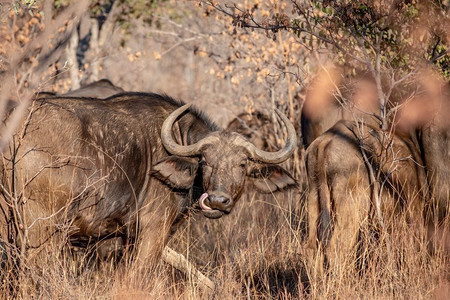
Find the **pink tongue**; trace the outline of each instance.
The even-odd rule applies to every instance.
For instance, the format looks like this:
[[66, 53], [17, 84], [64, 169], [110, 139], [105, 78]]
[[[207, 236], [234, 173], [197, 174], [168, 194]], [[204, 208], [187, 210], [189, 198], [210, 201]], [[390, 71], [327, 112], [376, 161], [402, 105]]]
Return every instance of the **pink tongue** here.
[[199, 199], [199, 204], [202, 210], [206, 211], [208, 210], [212, 210], [212, 208], [211, 208], [204, 203], [204, 200], [209, 197], [208, 192], [207, 194], [206, 192], [202, 194]]

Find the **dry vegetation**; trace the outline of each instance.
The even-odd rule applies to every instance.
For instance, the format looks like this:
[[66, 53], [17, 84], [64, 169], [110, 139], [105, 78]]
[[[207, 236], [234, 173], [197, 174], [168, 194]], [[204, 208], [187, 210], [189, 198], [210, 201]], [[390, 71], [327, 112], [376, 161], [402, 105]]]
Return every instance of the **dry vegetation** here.
[[[299, 189], [285, 194], [263, 196], [248, 189], [230, 215], [218, 220], [205, 219], [201, 214], [193, 213], [170, 240], [169, 246], [183, 254], [216, 283], [215, 291], [201, 286], [195, 278], [162, 262], [152, 277], [144, 277], [129, 266], [129, 249], [122, 249], [112, 257], [101, 261], [83, 250], [69, 247], [66, 239], [54, 241], [40, 253], [39, 259], [18, 255], [21, 261], [13, 263], [8, 256], [5, 262], [7, 268], [1, 269], [0, 298], [35, 299], [275, 299], [322, 298], [403, 299], [448, 299], [450, 292], [450, 263], [445, 238], [449, 233], [450, 216], [446, 216], [435, 250], [430, 251], [427, 235], [428, 229], [420, 222], [413, 222], [401, 214], [387, 220], [386, 230], [377, 230], [376, 239], [373, 232], [365, 232], [369, 243], [359, 261], [350, 260], [329, 276], [314, 276], [306, 265], [306, 229], [305, 196], [306, 182], [302, 147], [297, 155], [284, 165], [299, 182]], [[31, 17], [22, 1], [13, 1], [22, 5], [16, 14], [8, 4], [1, 4], [0, 52], [1, 100], [14, 99], [26, 106], [31, 94], [40, 90], [63, 92], [71, 88], [76, 77], [83, 84], [99, 78], [107, 78], [126, 90], [164, 92], [195, 104], [223, 127], [235, 116], [244, 111], [261, 110], [267, 112], [276, 106], [284, 110], [298, 129], [300, 112], [305, 96], [304, 88], [311, 82], [317, 70], [325, 70], [323, 61], [333, 61], [332, 46], [321, 47], [315, 38], [305, 42], [291, 30], [262, 30], [247, 28], [242, 22], [250, 20], [241, 11], [259, 5], [254, 16], [269, 20], [261, 26], [280, 25], [283, 19], [271, 24], [269, 16], [291, 10], [294, 1], [266, 1], [241, 1], [233, 18], [204, 3], [172, 1], [155, 1], [150, 26], [137, 17], [115, 26], [97, 49], [88, 49], [74, 78], [65, 33], [71, 31], [72, 25], [81, 19], [83, 9], [69, 11], [39, 3]], [[344, 74], [353, 74], [355, 65], [341, 65]], [[334, 62], [356, 53], [338, 54]], [[51, 15], [53, 9], [54, 21], [45, 20], [44, 15]], [[9, 132], [2, 128], [2, 143]], [[275, 127], [280, 143], [284, 135]], [[64, 7], [69, 1], [54, 1]], [[45, 46], [47, 39], [52, 45]]]

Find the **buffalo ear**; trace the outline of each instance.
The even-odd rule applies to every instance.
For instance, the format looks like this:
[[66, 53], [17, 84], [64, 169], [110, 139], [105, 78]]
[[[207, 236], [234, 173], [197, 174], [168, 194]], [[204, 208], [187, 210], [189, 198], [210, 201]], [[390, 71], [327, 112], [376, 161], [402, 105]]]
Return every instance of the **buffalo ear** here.
[[175, 156], [170, 156], [163, 159], [157, 163], [153, 167], [152, 165], [151, 175], [155, 177], [164, 183], [173, 188], [180, 189], [188, 189], [192, 187], [195, 178], [197, 174], [198, 164], [198, 160], [194, 158], [190, 158]]
[[297, 187], [297, 183], [295, 179], [285, 170], [281, 167], [277, 165], [263, 165], [252, 169], [249, 175], [253, 180], [254, 185], [260, 192], [265, 193], [272, 193], [278, 191], [286, 190], [292, 188]]

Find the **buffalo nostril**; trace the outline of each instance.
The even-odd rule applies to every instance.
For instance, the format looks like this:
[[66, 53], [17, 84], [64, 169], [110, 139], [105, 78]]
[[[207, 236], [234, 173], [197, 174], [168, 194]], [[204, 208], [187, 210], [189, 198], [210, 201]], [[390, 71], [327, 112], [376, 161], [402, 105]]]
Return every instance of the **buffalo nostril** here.
[[222, 202], [224, 205], [228, 205], [230, 203], [230, 199], [226, 197], [222, 200]]
[[226, 205], [230, 204], [231, 201], [230, 198], [229, 198], [225, 196], [213, 196], [215, 197], [210, 197], [213, 203], [214, 202], [215, 202], [219, 204]]

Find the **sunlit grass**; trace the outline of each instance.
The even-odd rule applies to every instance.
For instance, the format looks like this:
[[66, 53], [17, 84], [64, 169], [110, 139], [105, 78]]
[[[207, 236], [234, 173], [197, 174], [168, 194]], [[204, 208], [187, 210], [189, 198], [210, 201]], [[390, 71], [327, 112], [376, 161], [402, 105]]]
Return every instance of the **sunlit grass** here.
[[[196, 279], [161, 262], [154, 274], [144, 276], [128, 263], [128, 254], [118, 263], [113, 260], [98, 262], [82, 253], [75, 255], [62, 245], [49, 245], [49, 250], [38, 260], [26, 262], [24, 270], [17, 274], [5, 274], [0, 289], [4, 299], [12, 297], [19, 299], [208, 299], [296, 299], [301, 298], [322, 299], [326, 298], [403, 299], [445, 299], [450, 293], [450, 270], [449, 259], [442, 247], [431, 253], [427, 243], [425, 226], [406, 222], [407, 218], [395, 218], [396, 223], [391, 225], [392, 231], [379, 233], [378, 239], [366, 245], [362, 267], [355, 269], [355, 260], [332, 271], [332, 275], [308, 279], [306, 264], [304, 209], [302, 193], [295, 191], [286, 194], [262, 195], [250, 192], [242, 197], [231, 214], [218, 220], [205, 219], [201, 214], [193, 214], [171, 239], [169, 245], [185, 256], [216, 283], [216, 290], [212, 291], [198, 283]], [[386, 239], [391, 245], [391, 252], [387, 252]]]

